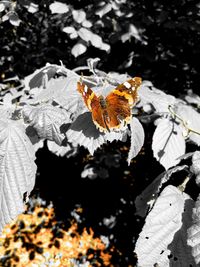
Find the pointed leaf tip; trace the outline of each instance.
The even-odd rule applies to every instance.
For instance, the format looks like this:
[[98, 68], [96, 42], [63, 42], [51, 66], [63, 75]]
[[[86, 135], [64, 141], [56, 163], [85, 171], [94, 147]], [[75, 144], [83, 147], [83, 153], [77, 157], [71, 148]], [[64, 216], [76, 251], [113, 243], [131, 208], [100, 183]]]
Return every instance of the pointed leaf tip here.
[[145, 133], [144, 135], [144, 130], [142, 125], [138, 119], [133, 117], [130, 124], [131, 130], [131, 145], [128, 156], [128, 164], [130, 165], [131, 160], [135, 157], [137, 156], [137, 155], [140, 151], [144, 143]]

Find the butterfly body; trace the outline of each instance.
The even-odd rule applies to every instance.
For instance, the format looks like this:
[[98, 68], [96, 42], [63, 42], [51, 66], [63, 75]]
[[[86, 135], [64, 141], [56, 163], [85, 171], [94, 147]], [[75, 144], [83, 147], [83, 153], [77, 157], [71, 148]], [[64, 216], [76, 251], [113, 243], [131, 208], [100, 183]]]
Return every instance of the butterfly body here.
[[137, 90], [141, 84], [141, 78], [135, 77], [119, 85], [105, 97], [101, 95], [97, 96], [92, 89], [82, 82], [78, 82], [77, 87], [78, 91], [81, 93], [85, 103], [87, 107], [92, 114], [92, 118], [94, 123], [100, 131], [105, 132], [113, 130], [120, 129], [125, 125], [130, 122], [131, 116], [131, 109], [137, 101], [138, 97]]

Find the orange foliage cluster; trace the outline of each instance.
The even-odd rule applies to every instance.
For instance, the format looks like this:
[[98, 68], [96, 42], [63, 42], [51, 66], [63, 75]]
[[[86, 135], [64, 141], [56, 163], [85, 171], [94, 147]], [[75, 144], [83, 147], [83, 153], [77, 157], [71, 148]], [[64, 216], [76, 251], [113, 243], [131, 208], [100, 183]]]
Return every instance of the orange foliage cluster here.
[[67, 231], [57, 225], [58, 223], [55, 218], [53, 207], [46, 207], [36, 206], [33, 212], [19, 215], [15, 221], [5, 227], [0, 238], [0, 266], [21, 267], [43, 267], [47, 266], [66, 267], [80, 266], [76, 264], [82, 259], [82, 264], [87, 263], [83, 265], [88, 267], [97, 266], [113, 266], [110, 262], [112, 249], [110, 249], [110, 253], [106, 252], [106, 246], [100, 238], [94, 238], [94, 232], [90, 228], [88, 232], [85, 228], [81, 234], [78, 233], [78, 225], [74, 222]]

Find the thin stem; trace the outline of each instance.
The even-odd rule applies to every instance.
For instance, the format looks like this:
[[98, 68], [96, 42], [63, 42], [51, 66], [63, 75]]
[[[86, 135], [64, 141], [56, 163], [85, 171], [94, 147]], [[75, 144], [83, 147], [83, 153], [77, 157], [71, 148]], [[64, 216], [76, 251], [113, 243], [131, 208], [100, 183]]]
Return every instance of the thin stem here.
[[178, 189], [182, 192], [184, 192], [187, 184], [189, 181], [191, 177], [191, 175], [188, 175], [184, 180], [182, 184], [178, 186]]
[[186, 121], [185, 121], [177, 114], [175, 112], [170, 105], [168, 107], [169, 111], [172, 115], [180, 120], [185, 128], [186, 128], [188, 132], [187, 135], [188, 136], [190, 132], [196, 133], [196, 134], [200, 135], [200, 132], [197, 131], [189, 127], [188, 126]]

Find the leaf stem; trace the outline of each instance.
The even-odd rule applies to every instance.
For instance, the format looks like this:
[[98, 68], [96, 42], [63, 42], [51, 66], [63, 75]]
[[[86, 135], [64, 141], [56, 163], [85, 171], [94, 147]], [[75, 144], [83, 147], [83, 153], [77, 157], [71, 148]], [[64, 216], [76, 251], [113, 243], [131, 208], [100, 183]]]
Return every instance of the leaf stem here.
[[174, 117], [175, 119], [175, 117], [177, 118], [182, 122], [183, 126], [187, 129], [187, 133], [186, 137], [188, 136], [190, 132], [192, 132], [196, 134], [200, 135], [200, 132], [197, 131], [189, 127], [188, 126], [186, 121], [185, 121], [176, 113], [175, 112], [172, 108], [170, 104], [168, 107], [169, 111]]
[[187, 184], [189, 181], [191, 177], [191, 175], [188, 175], [184, 180], [182, 184], [178, 186], [178, 189], [182, 192], [184, 192]]

